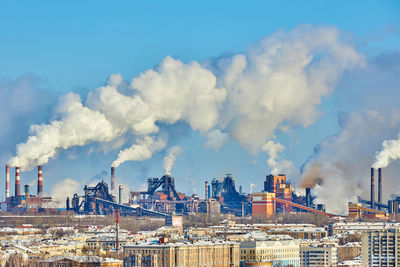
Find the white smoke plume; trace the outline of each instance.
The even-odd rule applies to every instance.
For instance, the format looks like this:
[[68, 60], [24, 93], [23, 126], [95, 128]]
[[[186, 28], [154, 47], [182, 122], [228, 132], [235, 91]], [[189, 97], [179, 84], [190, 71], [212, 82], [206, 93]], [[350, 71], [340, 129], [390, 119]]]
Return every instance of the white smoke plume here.
[[112, 164], [113, 167], [118, 167], [122, 163], [128, 161], [142, 161], [148, 159], [152, 157], [153, 153], [157, 152], [164, 148], [167, 142], [166, 138], [163, 135], [157, 138], [153, 137], [145, 136], [145, 137], [136, 139], [137, 143], [128, 148], [125, 149], [119, 152], [118, 157]]
[[306, 127], [312, 124], [320, 114], [318, 107], [321, 102], [321, 98], [331, 93], [334, 89], [337, 81], [343, 72], [364, 65], [364, 57], [355, 51], [354, 47], [341, 39], [341, 33], [335, 27], [302, 25], [287, 33], [280, 31], [263, 39], [258, 43], [249, 47], [245, 54], [240, 54], [227, 58], [221, 59], [218, 63], [218, 68], [221, 73], [220, 84], [228, 90], [228, 96], [223, 124], [229, 128], [231, 135], [252, 152], [257, 153], [264, 143], [273, 137], [274, 131], [285, 126], [286, 130], [295, 125]]
[[229, 138], [229, 136], [227, 133], [223, 133], [221, 130], [217, 129], [216, 130], [209, 132], [207, 135], [206, 147], [214, 149], [214, 151], [219, 151], [219, 150], [225, 142], [227, 142]]
[[52, 121], [48, 124], [32, 125], [30, 129], [30, 135], [26, 143], [19, 144], [17, 147], [17, 155], [8, 162], [13, 166], [21, 166], [22, 171], [31, 170], [37, 165], [47, 164], [48, 160], [55, 157], [59, 149], [66, 149], [73, 146], [82, 146], [94, 141], [105, 142], [110, 141], [120, 134], [120, 130], [111, 124], [102, 113], [90, 109], [82, 105], [79, 95], [69, 93], [61, 98], [54, 115], [59, 118]]
[[381, 151], [377, 153], [375, 161], [373, 165], [371, 166], [374, 168], [384, 168], [388, 166], [392, 161], [400, 159], [400, 134], [399, 132], [397, 139], [387, 140], [383, 141], [382, 145], [382, 149]]
[[71, 178], [66, 178], [56, 183], [52, 188], [50, 193], [51, 197], [59, 201], [63, 201], [62, 204], [65, 204], [65, 201], [66, 197], [70, 197], [81, 189], [81, 186], [79, 182]]
[[[157, 68], [146, 71], [134, 79], [128, 88], [120, 74], [111, 75], [107, 84], [88, 94], [85, 107], [81, 102], [79, 96], [71, 93], [61, 98], [51, 121], [47, 124], [33, 125], [27, 141], [17, 146], [17, 156], [9, 161], [13, 166], [20, 165], [24, 171], [32, 169], [34, 165], [47, 163], [49, 159], [54, 158], [59, 150], [96, 142], [101, 143], [110, 142], [124, 135], [132, 135], [138, 143], [120, 152], [113, 166], [118, 166], [128, 160], [141, 160], [149, 158], [166, 145], [166, 141], [158, 140], [157, 136], [163, 124], [174, 124], [179, 121], [184, 121], [194, 130], [198, 130], [204, 135], [209, 135], [215, 142], [208, 142], [208, 146], [216, 147], [227, 139], [220, 129], [227, 132], [249, 151], [256, 153], [272, 136], [276, 129], [289, 129], [293, 125], [307, 126], [313, 123], [319, 114], [318, 107], [323, 97], [331, 93], [337, 80], [344, 71], [363, 65], [364, 59], [351, 45], [341, 39], [341, 34], [335, 27], [302, 25], [287, 33], [281, 31], [268, 37], [249, 47], [246, 53], [218, 60], [216, 66], [208, 68], [196, 62], [185, 63], [167, 56]], [[217, 130], [207, 133], [213, 128]]]
[[267, 161], [268, 166], [271, 168], [271, 174], [276, 175], [283, 173], [285, 173], [288, 177], [295, 178], [296, 178], [299, 172], [298, 171], [295, 167], [291, 161], [280, 159], [279, 153], [280, 154], [283, 150], [284, 152], [285, 147], [281, 144], [272, 140], [271, 140], [262, 146], [261, 150], [267, 153], [269, 157]]
[[167, 154], [164, 158], [163, 162], [163, 166], [166, 174], [170, 175], [171, 173], [172, 167], [173, 167], [176, 160], [176, 158], [180, 153], [181, 155], [182, 149], [178, 146], [174, 146], [169, 149]]
[[[369, 199], [370, 184], [370, 166], [375, 153], [385, 139], [397, 133], [400, 120], [400, 110], [393, 110], [389, 112], [379, 111], [364, 111], [362, 112], [354, 111], [347, 114], [341, 114], [339, 118], [340, 132], [336, 135], [327, 138], [315, 148], [315, 153], [308, 161], [303, 168], [301, 179], [302, 187], [314, 187], [313, 193], [316, 197], [316, 202], [325, 204], [328, 211], [334, 213], [347, 214], [347, 202], [356, 201], [358, 196], [364, 199]], [[393, 164], [384, 169], [383, 188], [383, 199], [385, 202], [390, 194], [399, 192], [400, 188], [396, 180], [400, 169], [399, 164]]]

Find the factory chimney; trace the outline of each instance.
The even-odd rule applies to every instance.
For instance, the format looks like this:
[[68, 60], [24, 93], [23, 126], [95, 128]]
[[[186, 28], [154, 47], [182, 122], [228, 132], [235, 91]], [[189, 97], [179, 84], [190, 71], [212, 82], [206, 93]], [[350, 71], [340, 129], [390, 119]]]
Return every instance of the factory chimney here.
[[38, 183], [37, 192], [37, 196], [40, 197], [43, 195], [43, 171], [42, 166], [38, 166]]
[[111, 192], [114, 193], [115, 183], [115, 167], [111, 167]]
[[9, 187], [10, 179], [9, 181], [10, 175], [10, 167], [7, 163], [6, 168], [6, 177], [5, 192], [6, 198], [9, 198], [10, 196]]
[[[378, 168], [378, 203], [381, 204], [382, 204], [382, 169], [380, 168]], [[380, 210], [380, 207], [379, 208]]]
[[209, 198], [208, 187], [209, 189], [208, 182], [209, 181], [205, 181], [205, 198], [206, 200]]
[[20, 167], [16, 166], [18, 167], [15, 167], [15, 196], [19, 196], [20, 194]]
[[374, 168], [371, 168], [371, 208], [374, 209], [375, 207], [375, 203], [374, 188]]
[[122, 199], [123, 189], [123, 185], [119, 185], [119, 204], [122, 204]]

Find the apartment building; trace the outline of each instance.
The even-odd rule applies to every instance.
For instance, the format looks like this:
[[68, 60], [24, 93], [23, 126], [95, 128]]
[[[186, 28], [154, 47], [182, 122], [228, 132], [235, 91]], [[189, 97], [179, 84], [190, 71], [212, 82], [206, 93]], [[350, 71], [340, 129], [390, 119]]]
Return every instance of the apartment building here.
[[239, 244], [237, 243], [219, 240], [215, 241], [197, 241], [199, 242], [182, 241], [173, 243], [171, 242], [164, 242], [161, 237], [160, 241], [147, 242], [135, 244], [131, 244], [124, 246], [123, 252], [124, 258], [124, 267], [135, 266], [167, 267], [171, 266], [194, 267], [239, 267]]
[[320, 267], [324, 266], [328, 267], [333, 266], [337, 266], [338, 262], [338, 248], [337, 244], [314, 244], [307, 246], [300, 246], [300, 258], [302, 267]]
[[400, 259], [399, 255], [400, 249], [400, 232], [399, 228], [390, 228], [388, 229], [374, 230], [362, 233], [362, 249], [361, 247], [362, 255], [362, 266], [400, 266]]

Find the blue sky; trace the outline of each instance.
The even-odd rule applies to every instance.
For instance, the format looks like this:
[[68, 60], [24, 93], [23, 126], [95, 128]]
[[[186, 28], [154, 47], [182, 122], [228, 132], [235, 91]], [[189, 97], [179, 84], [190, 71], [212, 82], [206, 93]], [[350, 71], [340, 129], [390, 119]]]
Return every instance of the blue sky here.
[[[400, 42], [399, 28], [400, 22], [400, 1], [392, 1], [197, 1], [70, 1], [62, 3], [58, 1], [0, 1], [0, 78], [11, 82], [26, 74], [31, 74], [37, 77], [34, 87], [49, 94], [40, 105], [36, 105], [33, 114], [22, 114], [18, 119], [26, 122], [21, 125], [11, 124], [11, 128], [15, 131], [3, 138], [2, 165], [15, 151], [15, 144], [26, 141], [28, 125], [32, 123], [46, 123], [50, 118], [51, 108], [58, 96], [74, 90], [85, 99], [87, 92], [105, 84], [109, 74], [120, 73], [129, 81], [141, 73], [155, 66], [168, 55], [187, 63], [191, 61], [204, 61], [243, 52], [249, 45], [279, 30], [289, 31], [302, 24], [327, 25], [338, 28], [357, 49], [368, 58], [398, 49]], [[183, 124], [176, 137], [167, 146], [180, 145], [183, 149], [172, 172], [177, 179], [178, 189], [190, 192], [194, 189], [202, 194], [204, 180], [223, 176], [227, 171], [232, 173], [247, 192], [251, 181], [261, 188], [264, 177], [270, 170], [265, 162], [268, 158], [265, 153], [251, 154], [231, 138], [218, 152], [205, 148], [205, 138], [197, 131], [193, 131]], [[320, 118], [309, 127], [294, 127], [288, 133], [276, 132], [276, 139], [286, 147], [281, 157], [293, 162], [299, 168], [312, 153], [314, 147], [325, 138], [340, 131], [337, 121], [338, 112], [354, 109], [353, 103], [345, 97], [350, 89], [344, 81], [339, 81], [334, 93], [322, 99]], [[45, 167], [45, 191], [50, 192], [51, 186], [67, 177], [79, 180], [89, 179], [104, 170], [108, 170], [118, 151], [106, 153], [96, 150], [94, 144], [83, 147], [75, 147], [62, 152]], [[162, 161], [165, 151], [161, 151], [148, 160], [141, 162], [127, 162], [120, 166], [117, 171], [124, 183], [133, 188], [139, 187], [147, 179], [142, 175], [157, 176], [162, 174]], [[35, 175], [33, 171], [22, 176], [22, 184], [31, 182]], [[360, 95], [354, 92], [356, 99]]]

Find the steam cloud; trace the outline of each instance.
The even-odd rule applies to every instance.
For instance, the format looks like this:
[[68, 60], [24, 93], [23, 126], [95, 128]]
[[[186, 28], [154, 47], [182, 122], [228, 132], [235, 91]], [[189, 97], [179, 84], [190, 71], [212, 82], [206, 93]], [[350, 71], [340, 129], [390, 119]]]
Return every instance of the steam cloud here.
[[168, 151], [168, 153], [164, 158], [163, 166], [165, 170], [165, 174], [166, 174], [170, 175], [171, 173], [172, 168], [174, 165], [176, 158], [182, 151], [180, 147], [178, 146], [173, 146], [175, 147], [171, 147]]
[[382, 150], [378, 153], [377, 154], [374, 164], [371, 166], [374, 168], [382, 168], [387, 167], [390, 163], [391, 161], [400, 159], [400, 134], [399, 134], [397, 139], [387, 140], [383, 141], [382, 146]]
[[271, 168], [271, 174], [276, 175], [280, 174], [281, 173], [286, 173], [288, 176], [293, 177], [297, 177], [298, 173], [298, 172], [297, 168], [295, 168], [292, 162], [287, 160], [281, 160], [279, 156], [279, 152], [280, 154], [285, 148], [282, 144], [274, 142], [275, 141], [270, 140], [262, 147], [262, 151], [266, 152], [268, 154], [269, 158], [267, 161], [268, 166]]
[[335, 27], [302, 25], [287, 33], [281, 31], [263, 39], [256, 44], [250, 46], [244, 54], [239, 54], [202, 65], [197, 62], [185, 63], [167, 56], [157, 68], [146, 71], [132, 80], [128, 88], [120, 74], [111, 75], [107, 84], [88, 94], [86, 103], [82, 103], [79, 96], [71, 93], [61, 98], [51, 121], [47, 124], [32, 125], [27, 142], [17, 145], [17, 155], [9, 161], [13, 166], [20, 165], [23, 170], [29, 170], [38, 164], [45, 164], [50, 159], [54, 158], [59, 150], [96, 142], [110, 142], [125, 135], [133, 136], [137, 143], [120, 151], [117, 159], [112, 163], [115, 167], [129, 160], [134, 161], [147, 159], [166, 146], [166, 139], [159, 135], [161, 125], [184, 121], [194, 130], [199, 130], [201, 134], [210, 137], [207, 145], [217, 148], [228, 138], [224, 133], [228, 133], [250, 152], [257, 153], [272, 136], [276, 129], [288, 129], [292, 126], [310, 126], [319, 115], [318, 107], [323, 97], [331, 93], [339, 77], [344, 71], [364, 65], [364, 59], [352, 46], [340, 38], [340, 33]]
[[[369, 200], [369, 180], [370, 170], [368, 167], [373, 159], [374, 153], [383, 141], [397, 132], [397, 127], [400, 122], [400, 110], [393, 110], [389, 112], [368, 110], [370, 111], [353, 111], [339, 116], [339, 124], [342, 128], [338, 134], [327, 138], [315, 148], [314, 154], [304, 166], [302, 175], [300, 179], [303, 187], [314, 187], [313, 193], [316, 197], [316, 203], [323, 203], [330, 212], [343, 214], [347, 213], [347, 206], [348, 202], [356, 202], [358, 196]], [[398, 165], [393, 165], [385, 169], [384, 181], [383, 184], [385, 192], [398, 192], [399, 188], [396, 181], [397, 174], [400, 169]]]

